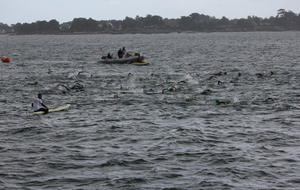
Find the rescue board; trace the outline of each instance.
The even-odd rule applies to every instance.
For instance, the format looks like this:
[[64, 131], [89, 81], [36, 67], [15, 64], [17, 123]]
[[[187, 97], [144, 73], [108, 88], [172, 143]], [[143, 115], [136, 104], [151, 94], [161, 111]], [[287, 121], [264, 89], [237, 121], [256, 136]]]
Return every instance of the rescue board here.
[[142, 65], [140, 66], [144, 65], [148, 65], [150, 63], [148, 62], [134, 62], [130, 64], [135, 65]]
[[[68, 104], [66, 105], [55, 108], [50, 108], [48, 113], [53, 112], [61, 111], [66, 109], [70, 107], [72, 105]], [[39, 111], [37, 112], [33, 112], [27, 113], [32, 115], [35, 114], [44, 114], [44, 112], [43, 111]]]

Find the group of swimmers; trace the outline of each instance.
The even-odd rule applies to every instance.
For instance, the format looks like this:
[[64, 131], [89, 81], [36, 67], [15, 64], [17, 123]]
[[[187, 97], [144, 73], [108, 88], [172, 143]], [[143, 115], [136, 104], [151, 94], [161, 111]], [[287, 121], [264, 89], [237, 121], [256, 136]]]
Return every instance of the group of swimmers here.
[[[165, 88], [160, 92], [164, 95], [167, 91], [172, 92], [176, 91], [180, 91], [184, 89], [183, 85], [188, 82], [184, 81], [180, 81], [176, 84], [180, 85], [178, 86], [173, 85], [167, 88]], [[221, 71], [219, 72], [214, 74], [208, 78], [206, 79], [208, 80], [217, 79], [217, 76], [223, 75], [227, 75], [227, 72], [223, 72]], [[214, 105], [228, 104], [232, 104], [230, 100], [222, 100], [216, 99]], [[239, 72], [237, 76], [232, 79], [229, 83], [237, 83], [242, 75], [240, 72]], [[204, 91], [199, 94], [206, 95], [210, 95], [215, 91], [213, 91], [209, 89], [205, 89]], [[258, 79], [262, 79], [259, 77], [264, 76], [271, 76], [275, 74], [275, 73], [271, 71], [271, 72], [264, 74], [259, 74], [261, 75], [256, 74], [257, 77], [258, 75]], [[145, 93], [148, 94], [158, 94], [153, 91], [155, 91], [153, 87], [152, 87], [147, 90], [145, 90]], [[264, 100], [266, 102], [274, 102], [275, 100], [273, 98], [269, 97]], [[186, 101], [190, 101], [189, 102], [198, 100], [196, 99], [198, 98], [190, 97], [191, 98], [187, 98]], [[226, 83], [224, 82], [218, 81], [217, 84], [219, 85], [223, 85]], [[203, 78], [203, 76], [196, 74], [195, 76]], [[140, 81], [142, 81], [146, 79], [140, 78]], [[192, 90], [192, 88], [185, 88], [188, 90]], [[162, 84], [158, 85], [155, 86], [165, 86]], [[147, 88], [147, 86], [145, 84], [143, 88]], [[127, 74], [131, 76], [132, 76], [132, 73]], [[151, 76], [155, 76], [155, 74], [151, 74]], [[191, 73], [188, 74], [192, 75]]]
[[[49, 110], [45, 104], [43, 104], [42, 98], [42, 94], [39, 93], [37, 97], [33, 100], [32, 105], [33, 108], [35, 112], [38, 111], [43, 111], [47, 114]], [[171, 92], [183, 90], [183, 89], [184, 88], [180, 86], [183, 85], [188, 82], [184, 81], [180, 81], [176, 84], [180, 85], [179, 87], [177, 86], [172, 85], [171, 87], [165, 88], [163, 89], [161, 93], [165, 94], [166, 90]], [[62, 94], [66, 94], [70, 89], [74, 89], [82, 91], [83, 87], [83, 85], [77, 82], [77, 83], [68, 87], [64, 85], [58, 85], [64, 87], [65, 89]], [[230, 100], [226, 100], [220, 101], [222, 100], [216, 99], [214, 105], [229, 104], [232, 102]], [[208, 88], [201, 93], [199, 94], [206, 95], [210, 95], [214, 92]], [[215, 75], [227, 75], [227, 73], [225, 72], [219, 72], [208, 78], [207, 80], [211, 80], [212, 78], [216, 78]], [[190, 97], [185, 100], [189, 102], [190, 102], [198, 100], [199, 99], [192, 97]], [[276, 101], [272, 98], [269, 97], [265, 99], [265, 102], [272, 102]], [[234, 78], [236, 79], [234, 80], [239, 80], [239, 77], [241, 77], [241, 73], [238, 73], [238, 76]], [[114, 94], [113, 98], [119, 98], [119, 94]], [[35, 82], [33, 83], [29, 83], [27, 84], [33, 85], [37, 85], [38, 83], [39, 82]], [[223, 85], [224, 83], [225, 82], [218, 81], [218, 85]], [[130, 72], [127, 76], [129, 77], [134, 75]], [[149, 91], [154, 91], [154, 89], [150, 87]], [[261, 73], [261, 75], [255, 74], [257, 75], [259, 79], [262, 75]], [[274, 71], [273, 73], [271, 70], [270, 75], [274, 75]], [[146, 79], [140, 78], [140, 82]], [[196, 76], [203, 78], [202, 76], [198, 75]], [[107, 83], [106, 87], [107, 86], [112, 83]], [[164, 87], [163, 83], [162, 85], [156, 85]], [[152, 72], [151, 76], [155, 76]], [[146, 85], [144, 85], [144, 88], [146, 88]], [[81, 73], [79, 71], [78, 75]], [[191, 90], [191, 88], [188, 89]]]

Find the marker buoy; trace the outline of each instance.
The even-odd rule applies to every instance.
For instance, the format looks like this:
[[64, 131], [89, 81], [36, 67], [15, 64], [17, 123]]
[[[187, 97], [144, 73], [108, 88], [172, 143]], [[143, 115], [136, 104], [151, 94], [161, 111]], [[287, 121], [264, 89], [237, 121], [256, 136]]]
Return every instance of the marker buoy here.
[[3, 57], [5, 56], [1, 57], [2, 62], [10, 62], [10, 59], [7, 57]]

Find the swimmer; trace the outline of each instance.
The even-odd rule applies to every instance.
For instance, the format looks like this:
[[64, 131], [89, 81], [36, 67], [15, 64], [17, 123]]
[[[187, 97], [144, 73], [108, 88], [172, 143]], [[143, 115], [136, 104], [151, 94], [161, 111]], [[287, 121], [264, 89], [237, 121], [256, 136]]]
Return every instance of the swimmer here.
[[181, 81], [179, 82], [178, 83], [178, 84], [187, 83], [186, 81]]
[[264, 74], [260, 73], [256, 73], [256, 76], [259, 78], [264, 76]]
[[174, 86], [171, 87], [167, 90], [170, 91], [174, 91], [178, 89]]
[[108, 85], [113, 83], [111, 83], [107, 83], [106, 86], [106, 87], [110, 86]]
[[193, 101], [197, 101], [199, 99], [192, 97], [190, 98], [185, 99], [185, 101], [192, 102]]
[[213, 74], [216, 75], [226, 75], [228, 73], [226, 72], [223, 73], [221, 70], [220, 72]]
[[270, 98], [265, 99], [266, 102], [271, 101], [275, 102], [274, 101], [274, 99], [269, 97]]
[[213, 93], [213, 91], [209, 89], [205, 90], [200, 94], [202, 94], [207, 95]]
[[207, 80], [211, 80], [213, 78], [218, 78], [216, 76], [212, 76]]
[[71, 91], [70, 90], [67, 86], [63, 85], [59, 85], [65, 87], [67, 91]]
[[38, 85], [38, 82], [37, 81], [33, 83], [28, 83], [28, 85]]
[[234, 77], [234, 79], [229, 82], [231, 83], [237, 83], [239, 79], [237, 76], [235, 79]]
[[164, 92], [165, 91], [175, 91], [177, 89], [175, 88], [177, 87], [173, 86], [167, 89], [163, 89], [162, 92], [163, 94]]
[[221, 101], [217, 99], [215, 103], [215, 105], [226, 104], [230, 104], [232, 102], [229, 100], [225, 101]]
[[204, 77], [197, 73], [195, 74], [198, 78], [199, 77], [203, 78]]
[[218, 85], [220, 85], [224, 84], [224, 82], [218, 81]]
[[84, 86], [79, 83], [77, 83], [70, 88], [72, 89], [82, 89], [83, 87]]
[[165, 92], [166, 91], [169, 89], [163, 89], [162, 92], [163, 95]]

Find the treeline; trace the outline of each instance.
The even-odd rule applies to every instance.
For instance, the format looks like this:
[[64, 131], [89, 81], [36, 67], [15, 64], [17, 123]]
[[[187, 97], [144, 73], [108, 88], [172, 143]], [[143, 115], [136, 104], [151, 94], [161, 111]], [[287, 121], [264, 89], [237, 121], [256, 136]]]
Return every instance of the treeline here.
[[297, 14], [291, 11], [287, 11], [284, 9], [278, 9], [276, 17], [272, 16], [268, 18], [262, 18], [255, 16], [248, 16], [248, 18], [234, 19], [231, 20], [225, 17], [220, 19], [206, 15], [197, 13], [193, 13], [188, 16], [183, 16], [177, 19], [170, 19], [155, 15], [153, 16], [149, 14], [145, 17], [136, 16], [136, 18], [127, 17], [123, 20], [107, 20], [97, 21], [91, 18], [88, 19], [84, 18], [74, 18], [73, 21], [60, 24], [57, 20], [43, 21], [39, 21], [32, 23], [19, 23], [9, 26], [6, 24], [0, 23], [0, 33], [13, 34], [65, 34], [88, 33], [144, 33], [167, 32], [184, 32], [188, 31], [195, 32], [241, 31], [277, 31], [296, 30], [300, 30], [300, 13]]

